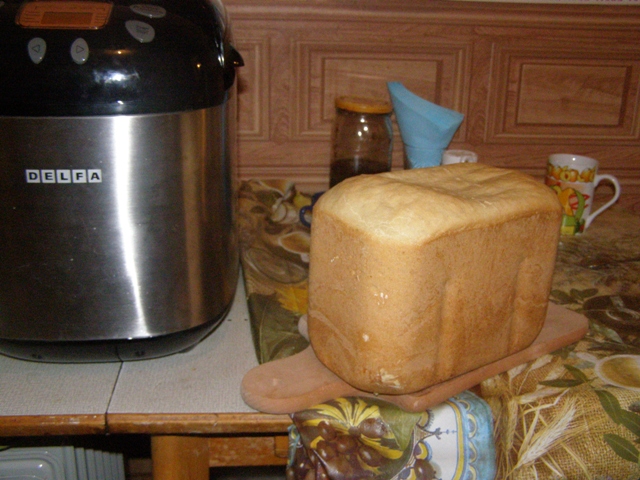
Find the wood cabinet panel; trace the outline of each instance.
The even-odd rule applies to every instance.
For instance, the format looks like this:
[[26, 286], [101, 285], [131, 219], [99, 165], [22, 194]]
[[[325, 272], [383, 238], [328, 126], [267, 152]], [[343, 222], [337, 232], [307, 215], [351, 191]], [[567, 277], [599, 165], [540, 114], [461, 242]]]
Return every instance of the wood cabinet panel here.
[[[623, 186], [623, 202], [640, 210], [640, 67], [640, 6], [605, 6], [468, 2], [437, 0], [306, 0], [226, 0], [237, 45], [246, 62], [239, 74], [239, 171], [241, 178], [291, 178], [306, 190], [323, 190], [328, 184], [331, 130], [335, 96], [356, 93], [388, 97], [386, 82], [398, 80], [417, 95], [466, 115], [450, 147], [476, 150], [482, 162], [522, 170], [542, 178], [549, 153], [568, 152], [592, 156], [601, 161], [601, 170], [618, 176]], [[403, 145], [395, 125], [393, 168], [403, 167]]]
[[528, 142], [549, 143], [572, 141], [576, 143], [595, 142], [616, 145], [622, 142], [638, 142], [638, 112], [637, 108], [640, 66], [637, 56], [639, 52], [622, 52], [598, 49], [585, 49], [578, 45], [571, 49], [557, 49], [554, 43], [539, 46], [519, 48], [496, 46], [493, 61], [495, 65], [490, 100], [491, 109], [487, 142]]
[[584, 65], [578, 62], [574, 65], [556, 64], [537, 65], [533, 63], [525, 63], [520, 66], [521, 84], [515, 104], [512, 126], [542, 125], [551, 127], [562, 126], [618, 127], [623, 120], [625, 94], [627, 90], [627, 79], [632, 70], [627, 66]]
[[270, 79], [269, 70], [269, 45], [266, 38], [259, 38], [253, 39], [245, 38], [235, 45], [242, 54], [244, 65], [239, 76], [238, 119], [238, 133], [243, 140], [267, 141], [269, 137], [269, 83]]
[[[354, 41], [337, 44], [322, 42], [308, 43], [302, 42], [297, 45], [299, 61], [296, 66], [300, 80], [298, 90], [299, 122], [297, 134], [301, 137], [314, 134], [329, 142], [331, 126], [335, 113], [334, 101], [336, 97], [343, 95], [362, 95], [388, 99], [387, 81], [399, 81], [416, 94], [433, 102], [460, 111], [465, 111], [467, 107], [468, 80], [470, 76], [470, 45], [450, 43], [443, 43], [426, 50], [424, 44], [381, 45], [376, 43], [359, 43]], [[459, 139], [464, 140], [464, 128], [458, 132]]]

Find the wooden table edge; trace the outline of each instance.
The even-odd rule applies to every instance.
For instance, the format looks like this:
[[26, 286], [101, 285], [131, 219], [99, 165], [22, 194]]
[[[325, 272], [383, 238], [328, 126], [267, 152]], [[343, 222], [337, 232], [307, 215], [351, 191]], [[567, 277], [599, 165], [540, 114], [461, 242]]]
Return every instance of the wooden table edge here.
[[285, 433], [292, 422], [288, 415], [276, 415], [257, 412], [255, 413], [169, 413], [165, 414], [125, 413], [107, 413], [107, 433], [118, 434], [181, 435], [202, 435], [248, 433]]
[[30, 415], [0, 416], [0, 437], [21, 436], [77, 435], [82, 435], [105, 434], [107, 429], [106, 426], [106, 418], [105, 414], [67, 414], [63, 415]]

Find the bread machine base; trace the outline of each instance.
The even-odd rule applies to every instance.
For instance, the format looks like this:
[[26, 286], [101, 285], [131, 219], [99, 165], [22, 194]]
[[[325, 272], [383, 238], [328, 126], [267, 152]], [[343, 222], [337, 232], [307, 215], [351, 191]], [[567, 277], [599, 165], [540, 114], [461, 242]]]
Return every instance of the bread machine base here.
[[217, 327], [227, 314], [228, 310], [210, 322], [185, 331], [146, 339], [136, 339], [120, 341], [110, 341], [64, 342], [66, 341], [54, 342], [10, 340], [0, 340], [0, 353], [19, 359], [44, 362], [61, 363], [94, 362], [110, 362], [152, 359], [175, 353], [182, 353], [193, 348]]

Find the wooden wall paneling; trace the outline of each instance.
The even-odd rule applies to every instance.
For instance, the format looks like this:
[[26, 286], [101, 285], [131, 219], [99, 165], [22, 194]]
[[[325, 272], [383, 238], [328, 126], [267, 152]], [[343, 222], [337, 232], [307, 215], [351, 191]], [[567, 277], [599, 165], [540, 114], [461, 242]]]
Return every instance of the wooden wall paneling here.
[[[281, 108], [279, 117], [287, 120], [289, 128], [280, 132], [271, 128], [267, 140], [249, 132], [259, 130], [255, 127], [258, 90], [244, 87], [249, 82], [259, 83], [255, 73], [265, 69], [256, 62], [240, 73], [242, 87], [249, 92], [250, 98], [241, 99], [240, 177], [270, 178], [280, 176], [302, 175], [315, 179], [316, 188], [327, 188], [331, 140], [331, 130], [334, 114], [334, 100], [338, 95], [352, 94], [369, 95], [388, 98], [387, 81], [400, 81], [416, 94], [442, 105], [463, 112], [467, 110], [473, 44], [468, 40], [461, 40], [456, 36], [445, 38], [422, 31], [419, 43], [414, 34], [403, 39], [401, 27], [393, 41], [386, 41], [376, 34], [387, 26], [382, 24], [353, 27], [350, 22], [338, 23], [319, 20], [311, 24], [304, 22], [276, 22], [279, 34], [286, 40], [279, 47], [281, 54], [290, 57], [290, 78], [281, 78], [285, 69], [269, 69], [271, 92], [280, 80], [291, 89], [288, 99], [283, 95], [275, 102], [274, 93], [270, 94], [269, 109]], [[396, 127], [394, 142], [394, 168], [402, 168], [403, 162], [402, 142]], [[251, 50], [244, 51], [253, 44], [246, 42], [238, 46], [243, 55], [250, 59], [260, 57]], [[455, 136], [460, 141], [465, 141], [466, 126], [462, 126]], [[246, 29], [256, 36], [256, 30], [240, 21], [240, 34]], [[274, 51], [274, 36], [269, 36], [268, 41]], [[269, 117], [272, 121], [276, 116], [272, 110]], [[328, 29], [324, 28], [328, 22], [333, 26]]]
[[269, 67], [269, 45], [268, 38], [264, 37], [253, 38], [245, 36], [236, 45], [244, 60], [244, 66], [238, 70], [238, 134], [243, 140], [262, 141], [268, 141], [269, 137], [270, 116], [269, 101], [270, 80]]
[[275, 23], [259, 21], [251, 21], [244, 23], [240, 22], [234, 23], [234, 32], [238, 49], [245, 59], [245, 66], [239, 69], [239, 123], [238, 170], [241, 178], [265, 178], [266, 171], [272, 171], [280, 177], [290, 176], [292, 172], [288, 170], [281, 160], [283, 156], [277, 154], [277, 143], [282, 145], [289, 136], [289, 93], [291, 89], [292, 77], [287, 39]]
[[[382, 48], [376, 44], [349, 43], [348, 45], [300, 44], [301, 51], [300, 73], [305, 81], [300, 82], [298, 91], [301, 97], [299, 115], [299, 136], [313, 135], [328, 143], [331, 139], [331, 128], [335, 112], [334, 99], [341, 95], [364, 95], [389, 99], [387, 81], [400, 81], [417, 95], [458, 111], [466, 111], [468, 84], [470, 76], [470, 45], [452, 44], [431, 45], [419, 44], [389, 45]], [[394, 166], [402, 167], [402, 142], [396, 127], [394, 150]], [[464, 142], [465, 128], [461, 128], [457, 134], [460, 140]]]
[[[638, 118], [640, 82], [640, 8], [462, 2], [411, 0], [404, 1], [354, 0], [347, 3], [337, 0], [228, 0], [237, 43], [247, 65], [240, 73], [240, 115], [239, 170], [241, 178], [290, 178], [305, 190], [316, 191], [327, 187], [334, 97], [340, 94], [361, 93], [387, 96], [386, 81], [399, 80], [418, 95], [466, 114], [450, 148], [468, 148], [477, 151], [482, 162], [517, 169], [542, 177], [549, 153], [570, 152], [593, 156], [601, 161], [601, 170], [618, 176], [623, 184], [624, 203], [640, 202], [640, 127]], [[401, 139], [395, 129], [394, 168], [402, 168]]]
[[497, 44], [494, 48], [492, 89], [489, 95], [490, 113], [486, 143], [545, 143], [570, 142], [582, 145], [603, 143], [616, 144], [638, 141], [638, 116], [637, 108], [640, 66], [640, 52], [617, 52], [579, 44], [559, 46], [555, 41], [542, 40], [534, 46], [522, 46], [511, 43]]
[[[541, 178], [548, 155], [555, 152], [567, 152], [591, 156], [601, 161], [601, 171], [616, 175], [621, 181], [624, 198], [620, 201], [634, 210], [640, 194], [636, 172], [640, 170], [639, 145], [638, 93], [640, 89], [638, 62], [640, 51], [637, 47], [631, 49], [627, 41], [609, 42], [605, 45], [594, 42], [590, 33], [571, 31], [571, 38], [561, 38], [566, 32], [554, 38], [544, 37], [533, 42], [512, 37], [502, 38], [493, 45], [491, 87], [488, 97], [486, 137], [480, 148], [481, 155], [495, 160], [495, 152], [504, 157], [496, 163], [507, 167], [523, 169]], [[499, 144], [492, 156], [486, 147]]]
[[[640, 168], [640, 144], [638, 132], [638, 93], [640, 89], [638, 59], [640, 53], [638, 32], [610, 31], [604, 41], [594, 41], [594, 31], [566, 27], [550, 31], [546, 29], [483, 28], [475, 44], [477, 55], [490, 64], [484, 105], [476, 89], [472, 93], [471, 108], [466, 120], [471, 123], [469, 141], [467, 145], [456, 145], [455, 138], [452, 147], [470, 148], [477, 151], [481, 160], [495, 165], [519, 169], [542, 179], [547, 158], [550, 153], [567, 152], [591, 156], [601, 161], [601, 171], [616, 175], [622, 183], [623, 197], [619, 203], [640, 213], [640, 186], [638, 180]], [[474, 79], [481, 76], [477, 60], [473, 68]], [[609, 188], [603, 185], [598, 191], [605, 195]], [[484, 88], [482, 81], [477, 81], [474, 86]], [[487, 40], [492, 45], [487, 58]], [[481, 114], [483, 104], [487, 115]], [[484, 125], [484, 135], [479, 135]]]

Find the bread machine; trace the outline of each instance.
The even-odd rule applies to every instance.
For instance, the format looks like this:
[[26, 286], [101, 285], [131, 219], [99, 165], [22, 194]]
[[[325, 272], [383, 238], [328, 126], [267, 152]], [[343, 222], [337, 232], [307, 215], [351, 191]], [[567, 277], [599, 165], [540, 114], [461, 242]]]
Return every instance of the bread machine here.
[[235, 70], [243, 61], [233, 46], [225, 9], [214, 0], [54, 0], [0, 1], [0, 268], [0, 352], [9, 356], [40, 361], [77, 362], [146, 359], [190, 349], [217, 326], [231, 306], [238, 277], [238, 257], [235, 230], [234, 140], [235, 122]]

